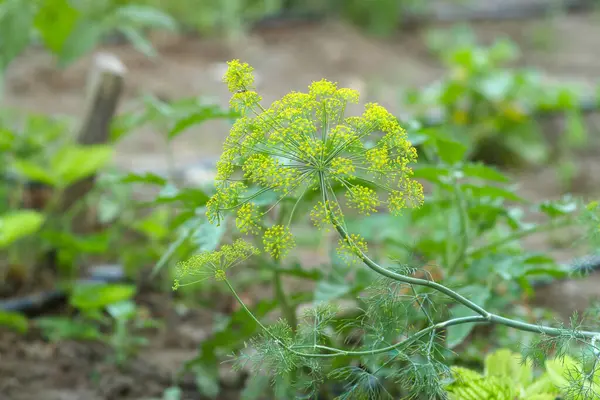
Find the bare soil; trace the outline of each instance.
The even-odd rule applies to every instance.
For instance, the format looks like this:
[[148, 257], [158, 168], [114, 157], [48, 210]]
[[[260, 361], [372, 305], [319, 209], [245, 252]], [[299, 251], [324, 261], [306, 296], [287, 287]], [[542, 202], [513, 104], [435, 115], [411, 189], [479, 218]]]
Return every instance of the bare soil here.
[[[403, 87], [420, 87], [440, 78], [443, 69], [427, 52], [423, 38], [424, 30], [402, 33], [384, 41], [368, 38], [346, 25], [328, 22], [285, 29], [258, 31], [235, 43], [215, 39], [163, 36], [154, 39], [161, 56], [153, 60], [147, 59], [127, 46], [106, 46], [98, 50], [116, 53], [128, 67], [126, 100], [121, 104], [121, 111], [131, 107], [139, 95], [149, 93], [169, 99], [202, 95], [226, 106], [229, 95], [220, 80], [227, 60], [239, 58], [255, 66], [258, 78], [258, 88], [267, 103], [290, 90], [304, 90], [311, 81], [324, 77], [361, 90], [364, 101], [379, 101], [399, 114], [408, 111], [398, 106], [399, 90]], [[211, 315], [196, 311], [184, 318], [176, 316], [168, 295], [150, 293], [144, 298], [151, 313], [167, 322], [165, 328], [148, 334], [152, 344], [123, 371], [104, 361], [109, 351], [104, 346], [67, 342], [56, 345], [47, 343], [35, 331], [23, 336], [0, 330], [0, 399], [21, 400], [40, 399], [55, 400], [148, 399], [161, 397], [163, 390], [171, 385], [173, 375], [183, 362], [193, 357], [211, 322]], [[589, 86], [597, 80], [600, 69], [600, 54], [596, 51], [600, 28], [596, 15], [562, 17], [547, 21], [489, 23], [476, 26], [476, 30], [485, 41], [505, 34], [521, 44], [524, 65], [539, 67], [546, 71], [551, 79], [574, 80]], [[4, 104], [39, 112], [58, 113], [76, 116], [82, 113], [85, 80], [91, 57], [87, 57], [66, 69], [57, 71], [50, 56], [32, 50], [16, 61], [9, 72]], [[120, 142], [115, 164], [122, 168], [140, 170], [165, 169], [164, 142], [159, 132], [148, 128], [135, 132]], [[188, 131], [177, 139], [173, 149], [178, 166], [191, 165], [217, 156], [228, 128], [224, 123], [212, 122]], [[562, 191], [551, 169], [517, 173], [523, 195], [532, 199], [560, 197]], [[580, 183], [588, 191], [597, 191], [600, 178], [595, 172], [600, 166], [594, 150], [580, 156], [584, 171]], [[581, 296], [583, 284], [590, 295], [599, 294], [600, 279], [595, 278], [561, 291], [561, 286], [555, 287], [548, 297], [562, 299], [569, 290]], [[545, 241], [535, 239], [530, 244], [532, 248], [551, 251], [563, 262], [575, 255], [568, 249], [557, 249]], [[534, 43], [542, 29], [550, 32], [551, 50], [539, 50]], [[189, 380], [185, 398], [200, 399]]]

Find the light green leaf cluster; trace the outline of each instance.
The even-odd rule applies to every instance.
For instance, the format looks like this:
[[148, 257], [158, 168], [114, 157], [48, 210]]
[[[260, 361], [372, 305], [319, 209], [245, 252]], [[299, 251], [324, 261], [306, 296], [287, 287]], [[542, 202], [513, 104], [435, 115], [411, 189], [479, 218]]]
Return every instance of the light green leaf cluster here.
[[[452, 367], [454, 382], [447, 387], [451, 400], [467, 400], [484, 399], [513, 400], [517, 399], [538, 400], [554, 400], [567, 385], [567, 377], [576, 362], [567, 356], [563, 359], [547, 360], [546, 365], [546, 372], [535, 380], [533, 376], [533, 366], [531, 362], [522, 360], [521, 356], [506, 349], [501, 349], [485, 357], [485, 370], [483, 375], [469, 369], [461, 367]], [[577, 399], [584, 399], [582, 396]]]
[[[409, 165], [417, 160], [417, 154], [396, 118], [383, 107], [374, 103], [367, 104], [361, 116], [345, 117], [346, 105], [359, 102], [359, 94], [355, 90], [337, 87], [335, 83], [324, 80], [311, 83], [307, 93], [291, 92], [265, 109], [260, 104], [261, 98], [254, 89], [253, 67], [233, 59], [223, 79], [232, 93], [231, 106], [242, 113], [232, 128], [217, 166], [216, 192], [207, 205], [207, 216], [211, 222], [219, 224], [225, 212], [237, 212], [236, 225], [241, 233], [262, 235], [266, 251], [276, 258], [284, 257], [295, 244], [289, 226], [265, 227], [263, 217], [270, 210], [261, 210], [254, 200], [261, 194], [268, 192], [276, 193], [277, 199], [292, 198], [299, 202], [309, 190], [318, 190], [323, 198], [316, 203], [310, 218], [319, 229], [331, 225], [331, 218], [343, 221], [341, 207], [333, 189], [334, 185], [340, 185], [345, 193], [345, 205], [363, 215], [369, 215], [385, 207], [394, 214], [400, 213], [404, 208], [422, 205], [423, 199], [423, 187], [412, 178], [412, 170]], [[361, 242], [361, 250], [366, 252], [366, 243]]]

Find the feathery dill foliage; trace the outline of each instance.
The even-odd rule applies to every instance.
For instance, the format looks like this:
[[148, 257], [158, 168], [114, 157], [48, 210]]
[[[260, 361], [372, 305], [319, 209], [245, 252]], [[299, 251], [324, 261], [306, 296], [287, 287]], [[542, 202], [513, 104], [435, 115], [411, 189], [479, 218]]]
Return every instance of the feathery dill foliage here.
[[[286, 197], [297, 199], [297, 205], [308, 191], [320, 191], [322, 195], [309, 215], [317, 228], [330, 227], [332, 215], [340, 224], [343, 220], [340, 202], [333, 190], [333, 185], [342, 185], [346, 206], [364, 215], [369, 215], [384, 207], [394, 214], [400, 213], [403, 208], [420, 205], [423, 200], [422, 185], [411, 179], [412, 171], [409, 164], [417, 160], [417, 154], [395, 117], [380, 105], [369, 103], [361, 116], [344, 116], [347, 104], [359, 102], [359, 94], [355, 90], [337, 87], [335, 83], [323, 80], [311, 84], [307, 93], [291, 92], [265, 109], [260, 104], [261, 98], [254, 89], [253, 68], [236, 60], [230, 62], [224, 80], [232, 94], [230, 105], [243, 115], [232, 127], [217, 165], [216, 192], [207, 205], [209, 221], [219, 224], [225, 212], [235, 213], [237, 229], [242, 233], [262, 235], [265, 251], [276, 259], [283, 258], [296, 245], [290, 226], [295, 206], [286, 225], [264, 226], [264, 216], [270, 210], [264, 210], [252, 200], [267, 192], [275, 193], [278, 199], [274, 207]], [[349, 239], [340, 241], [340, 251], [351, 259], [358, 248], [366, 253], [367, 243], [357, 235], [352, 235]], [[247, 184], [255, 186], [251, 191]]]

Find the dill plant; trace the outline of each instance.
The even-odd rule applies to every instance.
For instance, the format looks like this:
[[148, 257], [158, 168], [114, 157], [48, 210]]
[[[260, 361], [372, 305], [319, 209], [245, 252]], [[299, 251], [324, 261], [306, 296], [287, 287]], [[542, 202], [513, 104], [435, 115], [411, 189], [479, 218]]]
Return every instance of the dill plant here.
[[[581, 395], [595, 384], [591, 380], [598, 365], [600, 332], [584, 330], [579, 327], [551, 327], [527, 323], [490, 312], [456, 291], [433, 280], [432, 276], [416, 277], [416, 269], [398, 265], [383, 266], [374, 261], [365, 238], [348, 230], [344, 215], [351, 211], [365, 216], [385, 209], [396, 216], [405, 209], [422, 205], [424, 198], [422, 185], [412, 178], [411, 164], [417, 161], [417, 153], [397, 119], [379, 104], [369, 103], [361, 116], [345, 116], [347, 104], [358, 103], [359, 93], [325, 80], [311, 83], [308, 93], [291, 92], [265, 109], [254, 87], [253, 67], [233, 59], [223, 79], [232, 94], [230, 106], [242, 114], [232, 127], [217, 165], [216, 191], [207, 204], [207, 217], [212, 224], [222, 224], [226, 215], [233, 215], [238, 233], [261, 239], [263, 250], [240, 238], [216, 251], [201, 253], [178, 265], [174, 288], [211, 278], [224, 282], [243, 308], [260, 327], [260, 332], [236, 358], [238, 367], [249, 366], [256, 375], [265, 374], [270, 377], [278, 398], [316, 398], [327, 380], [341, 380], [343, 384], [337, 399], [427, 398], [449, 398], [446, 389], [455, 377], [444, 359], [443, 334], [448, 327], [465, 324], [502, 325], [539, 335], [539, 340], [524, 350], [524, 360], [542, 361], [558, 348], [557, 357], [564, 357], [569, 346], [582, 345], [592, 359], [591, 372], [574, 371], [563, 393], [578, 393], [573, 398], [595, 398]], [[335, 307], [329, 304], [319, 304], [307, 311], [299, 324], [293, 316], [267, 327], [247, 308], [228, 279], [228, 270], [263, 251], [275, 260], [283, 260], [296, 245], [291, 221], [305, 198], [314, 199], [309, 217], [317, 229], [333, 230], [339, 236], [338, 253], [349, 263], [361, 263], [378, 277], [364, 301], [364, 314], [355, 320], [337, 326], [339, 330], [356, 329], [365, 336], [349, 349], [332, 328], [337, 318]], [[438, 308], [447, 302], [467, 307], [474, 315], [450, 318]], [[273, 224], [267, 215], [291, 199], [293, 205], [287, 214], [280, 212]], [[267, 206], [260, 199], [266, 193], [277, 199]], [[419, 316], [427, 322], [424, 328], [413, 323]], [[356, 361], [343, 363], [339, 359], [351, 359]]]

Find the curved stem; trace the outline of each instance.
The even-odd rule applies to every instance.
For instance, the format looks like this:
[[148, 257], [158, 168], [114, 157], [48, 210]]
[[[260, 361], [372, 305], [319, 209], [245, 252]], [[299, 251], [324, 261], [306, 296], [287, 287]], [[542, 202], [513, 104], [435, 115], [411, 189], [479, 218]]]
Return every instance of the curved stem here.
[[[431, 288], [446, 295], [480, 315], [484, 319], [479, 322], [484, 322], [505, 325], [519, 330], [556, 336], [564, 334], [564, 329], [553, 328], [524, 322], [507, 318], [493, 314], [451, 289], [445, 286], [432, 281], [411, 277], [394, 272], [382, 267], [372, 260], [359, 248], [355, 246], [358, 255], [366, 266], [378, 273], [391, 279], [409, 284], [422, 286]], [[352, 244], [351, 239], [344, 228], [333, 218], [330, 219], [332, 223], [342, 238]], [[584, 331], [577, 331], [574, 336], [582, 338], [592, 338], [598, 335], [598, 332]], [[322, 174], [320, 176], [322, 191], [325, 187], [324, 178]], [[324, 192], [324, 197], [327, 201], [327, 192]]]
[[401, 341], [393, 345], [377, 349], [361, 351], [348, 351], [321, 345], [305, 346], [300, 346], [297, 348], [310, 348], [328, 351], [331, 353], [306, 353], [298, 351], [291, 347], [286, 345], [262, 324], [247, 307], [228, 280], [224, 279], [227, 286], [243, 309], [257, 324], [268, 336], [291, 353], [302, 357], [323, 358], [329, 358], [339, 356], [366, 356], [384, 353], [401, 348], [408, 345], [422, 337], [438, 330], [444, 329], [451, 326], [469, 323], [489, 323], [488, 319], [481, 316], [474, 316], [455, 318], [431, 325], [421, 330]]

